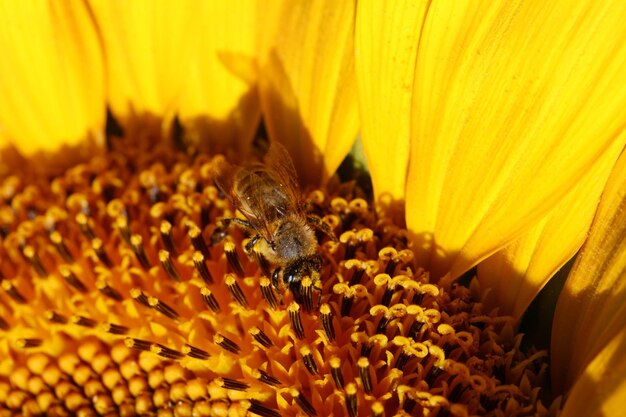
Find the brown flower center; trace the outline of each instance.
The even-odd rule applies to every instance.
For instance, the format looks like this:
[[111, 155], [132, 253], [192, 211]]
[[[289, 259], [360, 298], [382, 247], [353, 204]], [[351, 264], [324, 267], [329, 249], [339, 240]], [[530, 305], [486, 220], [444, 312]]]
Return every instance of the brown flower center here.
[[307, 276], [302, 281], [303, 304], [297, 304], [288, 289], [276, 292], [271, 283], [272, 267], [257, 250], [248, 258], [243, 248], [248, 239], [238, 230], [230, 228], [228, 238], [214, 245], [210, 239], [219, 218], [235, 216], [234, 209], [213, 184], [214, 162], [210, 156], [181, 152], [163, 142], [150, 142], [129, 137], [114, 143], [114, 149], [55, 177], [18, 172], [0, 182], [0, 280], [0, 406], [15, 413], [58, 415], [246, 415], [376, 415], [526, 415], [542, 411], [536, 396], [545, 371], [542, 352], [526, 354], [519, 349], [521, 337], [513, 332], [513, 319], [482, 310], [476, 291], [458, 284], [448, 288], [438, 287], [414, 261], [406, 231], [378, 214], [352, 185], [340, 185], [331, 191], [315, 190], [306, 195], [308, 209], [327, 223], [338, 237], [337, 242], [320, 233], [318, 237], [323, 260], [321, 300]]

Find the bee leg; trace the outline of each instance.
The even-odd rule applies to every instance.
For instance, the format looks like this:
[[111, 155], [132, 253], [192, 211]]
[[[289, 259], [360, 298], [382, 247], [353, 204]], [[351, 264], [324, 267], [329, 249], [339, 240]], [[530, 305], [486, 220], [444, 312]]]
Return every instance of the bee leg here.
[[332, 241], [337, 241], [337, 238], [331, 227], [318, 216], [310, 213], [307, 217], [307, 222], [314, 226], [328, 236]]
[[260, 234], [256, 234], [247, 242], [244, 248], [244, 250], [249, 257], [251, 257], [253, 249], [256, 244], [261, 238]]
[[213, 245], [217, 244], [226, 237], [228, 228], [232, 225], [235, 225], [245, 230], [254, 230], [253, 226], [247, 221], [242, 219], [236, 218], [225, 218], [218, 221], [216, 229], [213, 232], [211, 236], [211, 241]]

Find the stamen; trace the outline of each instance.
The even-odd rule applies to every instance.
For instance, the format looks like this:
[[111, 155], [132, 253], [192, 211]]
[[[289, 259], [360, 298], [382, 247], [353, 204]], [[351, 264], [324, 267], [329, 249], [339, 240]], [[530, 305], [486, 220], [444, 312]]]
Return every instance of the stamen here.
[[352, 276], [349, 282], [349, 287], [360, 283], [363, 275], [366, 269], [362, 261], [354, 259], [349, 259], [345, 264], [345, 268], [353, 270]]
[[371, 417], [383, 417], [384, 409], [384, 405], [380, 402], [377, 401], [372, 404], [371, 409]]
[[358, 413], [357, 392], [357, 388], [355, 384], [351, 382], [347, 385], [345, 390], [346, 400], [346, 408], [350, 417], [356, 417]]
[[124, 344], [129, 348], [130, 348], [143, 351], [150, 351], [151, 349], [152, 342], [140, 339], [129, 337], [128, 337], [124, 339]]
[[160, 344], [154, 343], [150, 346], [150, 351], [158, 355], [167, 359], [178, 360], [185, 356], [184, 354], [173, 349], [172, 349]]
[[320, 308], [320, 316], [323, 330], [324, 330], [328, 342], [333, 342], [335, 339], [335, 332], [332, 320], [333, 318], [331, 309], [328, 303], [324, 303]]
[[160, 227], [160, 233], [162, 242], [166, 250], [173, 256], [177, 256], [177, 250], [171, 235], [172, 225], [166, 220], [162, 220]]
[[313, 305], [312, 290], [313, 282], [311, 278], [307, 276], [301, 280], [301, 287], [302, 303], [305, 311], [310, 313], [313, 309]]
[[59, 271], [63, 279], [71, 286], [80, 292], [83, 293], [87, 292], [88, 290], [84, 284], [80, 281], [69, 267], [63, 265], [59, 267]]
[[229, 378], [225, 377], [219, 377], [215, 379], [215, 383], [222, 388], [239, 391], [246, 391], [250, 386], [246, 383]]
[[269, 408], [262, 404], [256, 400], [243, 400], [241, 402], [242, 408], [250, 413], [258, 415], [262, 417], [281, 417], [281, 414], [279, 412]]
[[443, 369], [438, 366], [432, 366], [429, 371], [425, 378], [424, 378], [429, 387], [432, 387], [433, 384], [437, 378], [443, 371]]
[[155, 297], [149, 296], [148, 299], [149, 306], [151, 307], [165, 316], [173, 320], [179, 320], [180, 316], [175, 310], [165, 303], [159, 299]]
[[331, 375], [336, 386], [340, 390], [344, 388], [344, 381], [343, 376], [341, 372], [341, 361], [339, 357], [334, 356], [329, 359], [329, 364], [331, 368]]
[[102, 240], [98, 238], [94, 238], [91, 242], [93, 250], [100, 261], [105, 265], [110, 268], [113, 264], [110, 258], [106, 252], [104, 248], [104, 244]]
[[117, 228], [118, 232], [124, 241], [128, 244], [132, 246], [131, 241], [131, 231], [128, 225], [128, 219], [123, 215], [117, 215], [115, 222], [115, 227]]
[[188, 356], [196, 359], [205, 360], [209, 358], [210, 354], [207, 352], [199, 348], [187, 344], [182, 347], [182, 352]]
[[377, 334], [384, 334], [390, 321], [391, 321], [393, 317], [391, 317], [386, 314], [385, 314], [383, 315], [382, 315], [377, 326], [376, 333]]
[[5, 331], [9, 330], [10, 327], [9, 324], [4, 318], [0, 317], [0, 329]]
[[417, 340], [417, 336], [418, 336], [421, 330], [424, 325], [424, 323], [418, 320], [415, 320], [411, 326], [408, 333], [407, 337], [414, 340]]
[[48, 310], [44, 313], [44, 317], [48, 320], [55, 323], [62, 324], [66, 324], [69, 320], [64, 316], [52, 310]]
[[166, 250], [160, 250], [158, 253], [159, 260], [163, 268], [167, 274], [169, 278], [176, 282], [181, 282], [180, 276], [170, 256], [170, 252]]
[[224, 246], [224, 250], [226, 254], [227, 260], [232, 270], [240, 277], [244, 277], [244, 271], [238, 256], [235, 244], [229, 239], [225, 241]]
[[400, 354], [396, 360], [394, 367], [402, 371], [403, 371], [404, 367], [408, 361], [413, 357], [412, 353], [408, 347], [404, 346]]
[[104, 331], [108, 333], [119, 335], [127, 334], [129, 330], [129, 328], [128, 327], [112, 323], [106, 322], [108, 323], [102, 323], [100, 326], [103, 330]]
[[359, 376], [362, 382], [364, 389], [366, 393], [370, 394], [372, 390], [372, 386], [370, 370], [370, 363], [368, 357], [361, 357], [357, 362], [358, 372], [359, 370]]
[[304, 329], [302, 323], [300, 313], [300, 307], [297, 303], [293, 302], [288, 306], [289, 319], [293, 330], [297, 338], [301, 340], [305, 337]]
[[237, 355], [239, 354], [241, 349], [235, 342], [224, 336], [218, 333], [213, 336], [214, 343], [226, 350]]
[[272, 342], [266, 334], [259, 328], [255, 326], [256, 327], [252, 327], [249, 331], [249, 334], [259, 343], [266, 348], [273, 346]]
[[48, 273], [41, 262], [39, 257], [32, 246], [28, 245], [23, 248], [23, 253], [29, 262], [31, 266], [40, 278], [47, 278]]
[[67, 247], [63, 241], [62, 235], [57, 231], [52, 231], [49, 236], [51, 241], [54, 245], [58, 252], [65, 262], [69, 263], [73, 263], [74, 259], [70, 253]]
[[148, 301], [148, 298], [142, 290], [138, 288], [132, 288], [129, 293], [130, 293], [131, 297], [137, 302], [145, 306], [146, 307], [151, 308], [151, 306]]
[[261, 382], [271, 386], [276, 387], [282, 385], [282, 384], [279, 379], [269, 374], [265, 371], [260, 369], [257, 369], [252, 371], [252, 373], [253, 377], [254, 377]]
[[20, 304], [24, 304], [26, 303], [26, 299], [24, 297], [17, 289], [12, 283], [9, 279], [5, 279], [0, 284], [7, 294], [15, 301]]
[[192, 259], [193, 259], [194, 265], [200, 276], [206, 284], [211, 284], [214, 282], [211, 274], [206, 265], [204, 261], [205, 259], [204, 255], [200, 252], [194, 252]]
[[269, 262], [267, 260], [260, 251], [258, 247], [255, 246], [253, 250], [255, 257], [255, 259], [260, 268], [263, 275], [263, 276], [268, 277], [271, 275], [271, 271]]
[[118, 291], [111, 287], [109, 285], [105, 279], [99, 279], [96, 282], [96, 288], [104, 295], [117, 301], [123, 301], [123, 297]]
[[202, 287], [200, 291], [201, 294], [205, 303], [209, 309], [215, 313], [220, 313], [221, 309], [216, 299], [211, 290], [207, 287]]
[[308, 346], [303, 346], [300, 350], [301, 355], [302, 355], [305, 366], [309, 373], [314, 376], [319, 374], [318, 368], [315, 362], [310, 349]]
[[130, 239], [130, 243], [134, 253], [138, 261], [143, 268], [147, 270], [151, 268], [151, 264], [145, 252], [143, 244], [141, 235], [133, 234]]
[[270, 279], [266, 277], [262, 277], [260, 280], [261, 293], [264, 299], [273, 311], [277, 309], [277, 300], [275, 295], [271, 287], [271, 283]]
[[209, 258], [210, 256], [208, 248], [203, 238], [202, 233], [200, 229], [194, 225], [190, 229], [188, 232], [188, 235], [195, 250], [201, 253], [205, 258]]
[[16, 341], [16, 343], [17, 347], [26, 349], [27, 348], [32, 348], [41, 346], [43, 342], [43, 340], [39, 338], [21, 338]]
[[350, 311], [352, 307], [354, 300], [354, 295], [350, 293], [347, 293], [343, 295], [341, 305], [341, 313], [342, 317], [346, 317], [350, 316]]
[[408, 395], [406, 395], [405, 400], [403, 406], [403, 410], [408, 413], [411, 414], [413, 410], [416, 404], [417, 404], [416, 400]]
[[72, 315], [70, 319], [72, 323], [83, 327], [94, 328], [98, 324], [96, 320], [84, 316], [78, 315]]
[[314, 408], [306, 398], [297, 390], [292, 388], [289, 392], [297, 404], [309, 417], [317, 415]]
[[96, 237], [94, 232], [90, 224], [90, 220], [84, 212], [80, 212], [76, 215], [75, 219], [78, 225], [81, 232], [88, 240], [92, 240]]
[[238, 284], [234, 275], [229, 273], [225, 275], [225, 282], [228, 289], [231, 294], [238, 304], [245, 308], [249, 307], [248, 306], [247, 300], [239, 285]]

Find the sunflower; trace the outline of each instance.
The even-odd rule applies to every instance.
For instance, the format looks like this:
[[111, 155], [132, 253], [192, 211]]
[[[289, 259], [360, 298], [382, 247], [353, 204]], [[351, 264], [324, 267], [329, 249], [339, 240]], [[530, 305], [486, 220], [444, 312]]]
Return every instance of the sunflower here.
[[[0, 405], [3, 415], [374, 415], [468, 416], [473, 415], [618, 415], [626, 396], [626, 332], [623, 296], [626, 185], [625, 126], [626, 87], [626, 6], [623, 2], [579, 3], [566, 1], [450, 2], [303, 1], [169, 2], [95, 0], [83, 2], [1, 2], [0, 127]], [[318, 238], [322, 267], [300, 277], [299, 294], [272, 283], [273, 267], [248, 233], [221, 229], [222, 220], [241, 215], [215, 182], [215, 172], [225, 159], [241, 166], [259, 160], [268, 141], [283, 143], [299, 175], [302, 205], [310, 217], [322, 219]], [[528, 319], [529, 305], [558, 272], [568, 279], [546, 303], [556, 304], [548, 350], [523, 340], [520, 323], [532, 334], [541, 325]], [[333, 175], [339, 168], [353, 178], [367, 171], [372, 188]], [[549, 307], [537, 320], [550, 324], [553, 312]]]

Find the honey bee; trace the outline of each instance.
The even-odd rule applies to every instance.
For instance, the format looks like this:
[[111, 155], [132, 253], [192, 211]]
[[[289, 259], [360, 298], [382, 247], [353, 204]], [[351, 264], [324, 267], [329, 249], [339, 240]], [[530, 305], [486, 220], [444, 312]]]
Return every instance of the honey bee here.
[[229, 226], [236, 225], [250, 234], [250, 239], [244, 249], [249, 256], [254, 248], [269, 262], [275, 266], [271, 279], [273, 287], [281, 294], [281, 287], [288, 286], [296, 302], [302, 304], [301, 280], [308, 275], [313, 282], [313, 289], [321, 293], [321, 276], [322, 258], [318, 252], [318, 242], [314, 228], [319, 229], [334, 240], [336, 239], [330, 227], [317, 216], [307, 213], [298, 186], [295, 168], [287, 150], [282, 145], [273, 142], [264, 159], [264, 163], [255, 163], [245, 166], [235, 167], [225, 162], [219, 166], [216, 178], [216, 184], [229, 198], [234, 207], [242, 213], [245, 219], [235, 218], [223, 218], [211, 237], [214, 244], [223, 239]]

